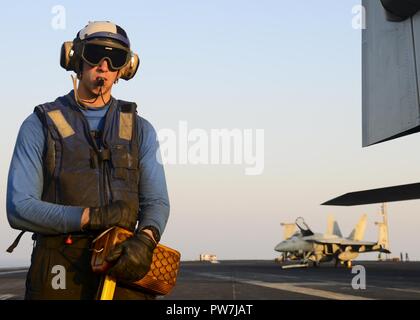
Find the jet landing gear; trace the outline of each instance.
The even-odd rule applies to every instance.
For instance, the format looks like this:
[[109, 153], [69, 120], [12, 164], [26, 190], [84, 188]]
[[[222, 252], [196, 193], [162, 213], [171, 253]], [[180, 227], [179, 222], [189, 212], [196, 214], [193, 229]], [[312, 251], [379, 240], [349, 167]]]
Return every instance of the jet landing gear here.
[[337, 268], [339, 264], [343, 265], [344, 267], [344, 264], [346, 268], [351, 269], [352, 267], [352, 261], [350, 260], [345, 261], [337, 259], [336, 258], [334, 266]]
[[339, 263], [340, 263], [339, 259], [335, 259], [334, 267], [337, 268]]

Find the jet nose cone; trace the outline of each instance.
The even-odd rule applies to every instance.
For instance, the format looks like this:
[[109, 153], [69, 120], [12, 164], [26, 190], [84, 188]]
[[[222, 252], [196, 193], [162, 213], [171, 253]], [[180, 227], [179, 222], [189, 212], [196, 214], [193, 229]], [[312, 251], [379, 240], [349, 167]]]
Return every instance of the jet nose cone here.
[[280, 243], [276, 245], [274, 249], [275, 251], [279, 251], [280, 252], [284, 251], [285, 246], [284, 245], [283, 243]]

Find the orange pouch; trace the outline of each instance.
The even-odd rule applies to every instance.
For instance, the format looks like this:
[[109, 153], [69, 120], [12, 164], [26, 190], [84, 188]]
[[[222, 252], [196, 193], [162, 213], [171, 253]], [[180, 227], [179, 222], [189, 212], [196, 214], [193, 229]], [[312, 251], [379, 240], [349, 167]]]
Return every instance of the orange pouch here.
[[[152, 262], [149, 272], [141, 279], [131, 284], [132, 286], [137, 287], [157, 295], [167, 295], [175, 286], [180, 264], [180, 252], [159, 243], [154, 250]], [[118, 244], [126, 240], [131, 237], [133, 233], [122, 228], [115, 227], [105, 231], [94, 240], [92, 244], [93, 248], [93, 252], [91, 260], [91, 265], [94, 272], [104, 274], [113, 266], [105, 260], [110, 251]]]

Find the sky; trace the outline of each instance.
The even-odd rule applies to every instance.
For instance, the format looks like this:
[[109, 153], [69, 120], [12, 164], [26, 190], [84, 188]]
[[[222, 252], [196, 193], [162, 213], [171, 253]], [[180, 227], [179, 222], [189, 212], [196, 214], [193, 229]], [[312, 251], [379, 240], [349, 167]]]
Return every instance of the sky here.
[[[0, 266], [28, 265], [32, 246], [30, 235], [25, 235], [13, 255], [3, 252], [19, 233], [8, 225], [5, 206], [7, 175], [16, 138], [20, 125], [37, 104], [53, 100], [72, 89], [70, 74], [59, 66], [60, 44], [73, 38], [89, 21], [110, 20], [120, 25], [127, 31], [134, 52], [138, 53], [141, 62], [137, 75], [130, 81], [121, 80], [113, 90], [114, 97], [137, 102], [139, 114], [151, 122], [158, 132], [172, 132], [178, 146], [185, 142], [190, 148], [195, 141], [183, 141], [183, 129], [210, 137], [212, 130], [234, 130], [245, 139], [246, 129], [254, 138], [248, 146], [263, 158], [263, 167], [258, 174], [248, 175], [245, 169], [251, 166], [245, 161], [194, 164], [193, 160], [164, 164], [171, 206], [170, 217], [161, 243], [180, 250], [183, 260], [197, 260], [200, 253], [214, 253], [221, 259], [274, 259], [278, 254], [272, 249], [282, 238], [281, 222], [292, 222], [301, 215], [315, 232], [325, 232], [328, 214], [334, 214], [344, 234], [349, 234], [363, 212], [369, 216], [365, 240], [377, 241], [377, 229], [373, 223], [379, 219], [380, 204], [351, 207], [324, 207], [321, 203], [347, 192], [394, 185], [418, 182], [420, 178], [418, 166], [420, 135], [416, 134], [362, 149], [361, 127], [361, 30], [353, 28], [355, 15], [352, 10], [360, 2], [353, 0], [292, 1], [274, 0], [246, 1], [233, 0], [227, 1], [159, 0], [155, 1], [76, 1], [8, 2], [1, 11], [2, 45], [1, 76], [2, 106], [0, 110], [0, 206]], [[408, 252], [411, 259], [419, 259], [420, 200], [389, 203], [390, 241], [392, 256], [399, 256], [399, 252]], [[256, 145], [257, 130], [263, 130], [263, 144]]]

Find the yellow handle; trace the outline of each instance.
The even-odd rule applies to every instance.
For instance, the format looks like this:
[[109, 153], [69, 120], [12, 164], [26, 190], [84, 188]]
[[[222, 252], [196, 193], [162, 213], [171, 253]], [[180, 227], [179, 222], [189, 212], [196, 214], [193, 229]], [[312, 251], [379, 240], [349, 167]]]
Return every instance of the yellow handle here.
[[104, 280], [104, 282], [101, 295], [100, 300], [113, 300], [114, 293], [116, 285], [116, 281], [115, 278], [108, 276], [106, 276]]

